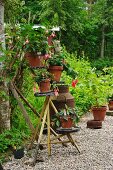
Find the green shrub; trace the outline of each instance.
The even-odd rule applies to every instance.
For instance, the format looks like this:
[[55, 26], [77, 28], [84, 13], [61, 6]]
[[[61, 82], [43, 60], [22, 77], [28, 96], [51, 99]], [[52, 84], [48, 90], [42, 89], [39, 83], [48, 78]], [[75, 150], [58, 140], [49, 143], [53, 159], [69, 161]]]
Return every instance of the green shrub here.
[[23, 143], [24, 145], [23, 141], [24, 141], [28, 138], [28, 134], [26, 132], [17, 130], [18, 129], [13, 128], [10, 130], [8, 130], [1, 134], [0, 137], [0, 153], [6, 152], [10, 147], [15, 147], [13, 146], [17, 147], [22, 145]]
[[[113, 82], [111, 83], [112, 79], [109, 78], [113, 75], [112, 74], [112, 70], [107, 69], [103, 70], [104, 72], [104, 74], [99, 74], [97, 75], [95, 71], [95, 68], [92, 68], [89, 61], [83, 58], [77, 59], [77, 57], [71, 54], [68, 54], [67, 52], [66, 58], [69, 63], [73, 69], [77, 72], [78, 76], [77, 75], [78, 82], [75, 88], [74, 89], [71, 85], [72, 81], [72, 78], [66, 75], [64, 71], [63, 75], [62, 80], [65, 80], [66, 83], [70, 85], [70, 91], [74, 97], [75, 99], [75, 105], [78, 109], [79, 110], [79, 114], [82, 114], [88, 111], [91, 107], [91, 106], [95, 104], [95, 99], [97, 96], [98, 95], [98, 102], [107, 101], [106, 99], [108, 94], [111, 93], [112, 89], [112, 88], [111, 84], [113, 84]], [[96, 93], [94, 96], [93, 86], [98, 87], [96, 88], [101, 90], [98, 90], [98, 94]], [[103, 87], [103, 91], [101, 94], [102, 89], [100, 88]], [[106, 92], [106, 95], [104, 95], [104, 92]], [[100, 93], [100, 97], [99, 99], [99, 95]], [[110, 75], [111, 73], [111, 76]]]
[[108, 58], [103, 58], [101, 59], [100, 57], [100, 59], [92, 61], [91, 62], [91, 67], [95, 67], [97, 71], [102, 71], [103, 73], [103, 68], [113, 66], [113, 60]]

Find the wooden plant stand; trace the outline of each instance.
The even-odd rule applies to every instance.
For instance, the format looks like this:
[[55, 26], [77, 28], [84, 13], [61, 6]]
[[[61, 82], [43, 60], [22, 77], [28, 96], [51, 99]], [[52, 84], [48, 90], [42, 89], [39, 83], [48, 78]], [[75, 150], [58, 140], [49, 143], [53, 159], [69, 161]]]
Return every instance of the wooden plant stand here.
[[[67, 146], [66, 143], [70, 143], [77, 148], [77, 149], [80, 154], [80, 151], [77, 145], [74, 141], [70, 133], [75, 132], [77, 131], [74, 129], [70, 131], [69, 130], [67, 131], [62, 131], [61, 129], [57, 129], [57, 132], [56, 132], [51, 128], [50, 123], [50, 111], [49, 107], [51, 104], [51, 106], [54, 110], [56, 114], [58, 112], [52, 101], [53, 97], [55, 97], [54, 92], [48, 92], [46, 93], [35, 93], [36, 98], [37, 97], [46, 96], [46, 98], [41, 112], [40, 115], [37, 127], [36, 126], [35, 132], [32, 137], [30, 146], [28, 147], [32, 148], [33, 143], [36, 139], [37, 141], [37, 146], [35, 150], [34, 158], [33, 163], [35, 165], [38, 152], [39, 148], [39, 144], [40, 145], [46, 144], [48, 148], [48, 154], [50, 157], [51, 153], [51, 144], [57, 144], [61, 143], [62, 145]], [[43, 134], [44, 127], [45, 123], [47, 127], [47, 142], [43, 143], [41, 143], [42, 136]], [[61, 136], [62, 137], [66, 135], [68, 139], [69, 140], [61, 140]], [[55, 136], [52, 138], [50, 138], [51, 133]], [[41, 124], [41, 128], [40, 126]]]

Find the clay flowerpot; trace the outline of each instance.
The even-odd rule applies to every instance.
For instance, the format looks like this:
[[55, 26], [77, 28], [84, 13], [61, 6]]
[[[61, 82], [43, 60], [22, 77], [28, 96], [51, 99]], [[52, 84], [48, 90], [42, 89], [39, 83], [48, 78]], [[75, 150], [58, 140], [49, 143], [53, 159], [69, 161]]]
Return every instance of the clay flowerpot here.
[[104, 120], [106, 113], [107, 107], [106, 106], [102, 106], [100, 107], [92, 107], [92, 111], [94, 118], [94, 120], [97, 120], [104, 121]]
[[50, 79], [46, 79], [42, 81], [39, 83], [40, 92], [46, 92], [50, 91]]
[[73, 124], [73, 121], [71, 117], [69, 116], [68, 115], [67, 120], [62, 117], [60, 117], [61, 127], [64, 128], [71, 128]]
[[113, 110], [113, 100], [110, 100], [108, 104], [109, 110]]
[[53, 81], [59, 82], [60, 80], [61, 74], [63, 70], [63, 66], [49, 66], [48, 72], [49, 71], [52, 75], [53, 73]]
[[31, 67], [39, 67], [40, 68], [45, 66], [45, 64], [44, 55], [38, 55], [34, 53], [29, 53], [31, 52], [25, 54], [25, 58], [26, 58], [28, 62]]

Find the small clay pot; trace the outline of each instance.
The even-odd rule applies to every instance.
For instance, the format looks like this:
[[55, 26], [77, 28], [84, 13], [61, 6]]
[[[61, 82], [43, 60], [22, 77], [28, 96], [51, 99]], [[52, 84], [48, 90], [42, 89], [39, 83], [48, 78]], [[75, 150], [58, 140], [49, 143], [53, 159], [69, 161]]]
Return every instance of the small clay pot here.
[[53, 73], [53, 81], [59, 82], [60, 80], [61, 75], [63, 70], [63, 66], [49, 66], [48, 72], [49, 71], [52, 75]]
[[43, 92], [41, 93], [46, 92], [50, 91], [50, 85], [51, 87], [50, 80], [51, 79], [46, 79], [42, 81], [39, 83], [40, 92]]
[[34, 68], [37, 67], [41, 68], [45, 67], [44, 55], [38, 55], [35, 53], [29, 53], [31, 52], [25, 54], [25, 58], [26, 58], [30, 66], [30, 67]]
[[68, 116], [66, 121], [64, 118], [60, 117], [61, 127], [64, 128], [72, 128], [73, 124], [73, 121], [71, 117], [69, 116]]
[[107, 107], [106, 106], [102, 106], [100, 107], [92, 107], [92, 111], [94, 118], [94, 120], [104, 121], [106, 113]]

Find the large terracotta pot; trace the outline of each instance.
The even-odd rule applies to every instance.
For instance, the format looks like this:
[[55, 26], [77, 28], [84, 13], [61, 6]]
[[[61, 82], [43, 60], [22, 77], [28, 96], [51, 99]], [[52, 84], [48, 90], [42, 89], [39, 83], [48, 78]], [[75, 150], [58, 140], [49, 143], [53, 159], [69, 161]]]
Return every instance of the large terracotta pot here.
[[108, 104], [109, 110], [113, 110], [113, 100], [110, 100]]
[[34, 53], [29, 53], [31, 52], [25, 54], [25, 58], [26, 58], [31, 68], [32, 67], [39, 67], [40, 68], [45, 66], [44, 55], [38, 55]]
[[61, 74], [63, 70], [63, 66], [49, 66], [48, 72], [49, 71], [52, 75], [53, 73], [53, 81], [59, 82], [60, 80]]
[[[74, 108], [75, 107], [75, 103], [74, 98], [69, 91], [69, 86], [67, 85], [58, 85], [59, 92], [58, 93], [59, 95], [57, 97], [52, 100], [52, 101], [54, 104], [57, 110], [60, 111], [61, 109], [65, 109], [65, 104], [69, 107]], [[55, 113], [55, 112], [51, 106], [50, 108], [50, 113], [54, 115]]]
[[99, 107], [92, 107], [92, 112], [94, 117], [94, 121], [95, 120], [105, 121], [104, 120], [106, 114], [107, 106], [103, 106]]
[[39, 83], [40, 92], [46, 92], [50, 91], [50, 81], [51, 80], [47, 79], [42, 81]]
[[60, 117], [61, 127], [64, 128], [71, 128], [73, 124], [73, 121], [70, 116], [68, 116], [66, 121], [64, 118]]

